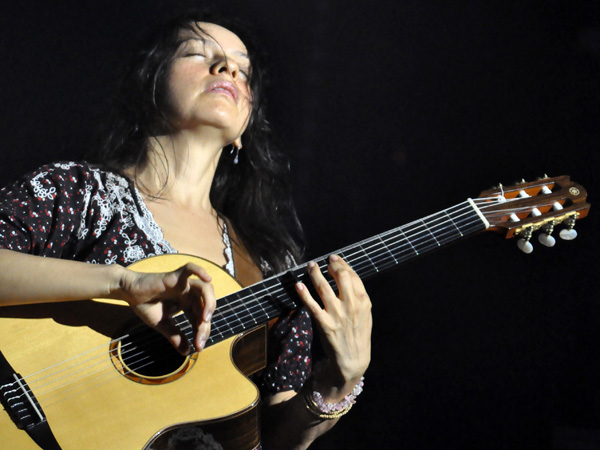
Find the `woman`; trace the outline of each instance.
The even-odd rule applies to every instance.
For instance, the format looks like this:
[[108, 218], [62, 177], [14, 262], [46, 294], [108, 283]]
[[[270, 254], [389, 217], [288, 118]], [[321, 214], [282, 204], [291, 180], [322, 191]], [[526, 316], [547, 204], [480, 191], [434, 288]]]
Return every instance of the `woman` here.
[[[216, 302], [210, 275], [201, 267], [192, 263], [168, 273], [141, 274], [123, 267], [147, 256], [176, 252], [201, 256], [225, 268], [245, 286], [260, 280], [263, 276], [283, 271], [300, 257], [300, 249], [288, 227], [299, 229], [285, 180], [285, 164], [267, 143], [268, 130], [260, 97], [260, 70], [249, 41], [224, 22], [192, 11], [169, 22], [145, 44], [122, 81], [100, 154], [101, 165], [63, 163], [46, 166], [2, 190], [0, 211], [0, 305], [71, 301], [92, 298], [124, 299], [145, 323], [157, 329], [184, 355], [191, 347], [170, 318], [174, 311], [184, 309], [194, 326], [196, 349], [202, 351], [208, 338]], [[361, 379], [370, 361], [371, 320], [369, 299], [359, 278], [343, 260], [333, 254], [328, 269], [340, 292], [336, 296], [316, 264], [308, 263], [309, 276], [325, 308], [317, 303], [301, 282], [295, 288], [305, 306], [283, 318], [270, 330], [269, 343], [270, 363], [257, 378], [264, 402], [262, 437], [264, 448], [306, 448], [348, 411], [362, 384]], [[320, 333], [326, 357], [318, 370], [311, 368], [311, 328], [308, 311]]]

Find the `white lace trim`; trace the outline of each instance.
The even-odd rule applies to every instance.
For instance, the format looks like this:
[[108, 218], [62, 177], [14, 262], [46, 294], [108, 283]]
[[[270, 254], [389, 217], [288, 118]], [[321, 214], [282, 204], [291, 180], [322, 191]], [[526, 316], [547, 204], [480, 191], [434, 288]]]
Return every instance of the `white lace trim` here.
[[[77, 234], [78, 239], [85, 239], [90, 231], [96, 237], [100, 237], [114, 216], [118, 215], [121, 223], [120, 235], [123, 239], [126, 246], [124, 253], [124, 263], [129, 264], [151, 256], [172, 253], [178, 253], [165, 238], [162, 230], [147, 207], [142, 196], [136, 187], [129, 183], [127, 179], [110, 172], [103, 172], [106, 176], [106, 184], [102, 179], [102, 173], [100, 169], [89, 167], [98, 187], [97, 193], [92, 196], [93, 184], [86, 185], [80, 220], [80, 224]], [[235, 276], [235, 271], [233, 251], [226, 223], [223, 221], [222, 239], [225, 246], [224, 253], [226, 261], [225, 269], [231, 276]], [[146, 252], [143, 247], [137, 244], [137, 240], [128, 235], [126, 231], [137, 226], [146, 235], [152, 247], [153, 252]], [[41, 197], [53, 198], [56, 192], [56, 188], [44, 189], [39, 179], [47, 175], [46, 171], [36, 176], [32, 181], [33, 188], [37, 195]], [[97, 204], [100, 218], [93, 230], [86, 228], [86, 222], [88, 209], [93, 209]], [[64, 164], [55, 164], [55, 166], [67, 170], [80, 164], [71, 162]], [[118, 256], [109, 254], [102, 264], [112, 264], [116, 262]]]
[[222, 239], [225, 246], [224, 253], [226, 261], [225, 270], [233, 277], [235, 277], [235, 266], [234, 262], [233, 251], [230, 239], [226, 222], [223, 219], [222, 224], [223, 231], [222, 234]]
[[[119, 234], [123, 239], [126, 247], [123, 253], [124, 263], [129, 264], [147, 257], [169, 253], [178, 253], [164, 237], [162, 231], [147, 208], [134, 185], [132, 193], [130, 184], [124, 177], [105, 171], [106, 183], [103, 183], [100, 169], [90, 167], [91, 172], [98, 186], [98, 191], [92, 196], [93, 185], [87, 185], [82, 208], [80, 224], [77, 234], [79, 239], [84, 239], [89, 232], [85, 225], [88, 209], [99, 208], [99, 221], [91, 232], [96, 237], [100, 237], [114, 216], [119, 216], [121, 227]], [[153, 251], [147, 253], [142, 246], [137, 244], [137, 239], [131, 237], [127, 234], [127, 230], [137, 227], [144, 233], [150, 242]], [[116, 255], [109, 255], [103, 264], [111, 264], [116, 262]], [[54, 166], [68, 169], [79, 164], [77, 163], [70, 163]], [[138, 212], [138, 203], [141, 210]]]

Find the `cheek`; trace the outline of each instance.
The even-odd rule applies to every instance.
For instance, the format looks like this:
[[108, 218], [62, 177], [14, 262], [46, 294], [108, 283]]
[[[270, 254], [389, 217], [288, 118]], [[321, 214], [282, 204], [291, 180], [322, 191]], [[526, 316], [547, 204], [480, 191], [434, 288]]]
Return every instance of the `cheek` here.
[[251, 114], [252, 106], [252, 97], [251, 93], [247, 87], [246, 89], [240, 90], [241, 98], [240, 110], [241, 110], [243, 114], [247, 117]]
[[194, 95], [195, 90], [198, 84], [196, 80], [192, 77], [179, 73], [177, 77], [170, 76], [166, 84], [166, 93], [165, 98], [168, 109], [172, 114], [175, 114], [183, 112], [189, 108], [189, 104]]

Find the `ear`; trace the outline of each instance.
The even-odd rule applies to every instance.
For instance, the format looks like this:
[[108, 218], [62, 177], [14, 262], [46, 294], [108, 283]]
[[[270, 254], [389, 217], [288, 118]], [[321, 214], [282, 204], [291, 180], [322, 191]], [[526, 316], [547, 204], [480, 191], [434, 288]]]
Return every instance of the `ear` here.
[[238, 150], [243, 148], [241, 137], [237, 137], [233, 142], [233, 144]]

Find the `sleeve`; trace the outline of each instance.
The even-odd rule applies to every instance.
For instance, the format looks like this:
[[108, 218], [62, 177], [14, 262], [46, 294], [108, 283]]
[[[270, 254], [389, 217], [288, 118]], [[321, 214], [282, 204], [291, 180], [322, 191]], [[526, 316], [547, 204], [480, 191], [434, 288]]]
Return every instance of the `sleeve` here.
[[305, 308], [301, 307], [285, 316], [280, 317], [276, 323], [269, 329], [267, 347], [267, 367], [257, 374], [254, 379], [264, 397], [279, 392], [291, 390], [299, 391], [311, 373], [312, 363], [312, 356], [311, 349], [313, 337], [313, 331], [309, 314]]
[[34, 172], [24, 176], [14, 183], [0, 190], [0, 248], [7, 249], [43, 256], [68, 257], [69, 249], [73, 247], [77, 241], [77, 232], [81, 218], [81, 211], [86, 195], [86, 188], [90, 175], [81, 164], [70, 163], [57, 163], [42, 167]]

